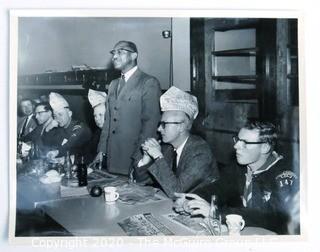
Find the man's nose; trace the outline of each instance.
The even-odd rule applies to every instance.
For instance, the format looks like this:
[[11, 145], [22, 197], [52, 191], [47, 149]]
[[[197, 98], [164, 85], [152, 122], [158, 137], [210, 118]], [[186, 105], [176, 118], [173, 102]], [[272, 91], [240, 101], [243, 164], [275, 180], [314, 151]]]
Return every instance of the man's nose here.
[[238, 141], [234, 144], [233, 148], [234, 146], [234, 149], [239, 149], [241, 145], [240, 141]]

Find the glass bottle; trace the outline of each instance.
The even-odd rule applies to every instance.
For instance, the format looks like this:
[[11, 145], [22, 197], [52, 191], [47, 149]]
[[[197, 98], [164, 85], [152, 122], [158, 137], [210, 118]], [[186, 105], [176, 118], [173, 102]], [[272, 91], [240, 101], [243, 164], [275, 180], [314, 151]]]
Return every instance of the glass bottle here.
[[69, 152], [68, 150], [65, 157], [64, 168], [66, 174], [66, 178], [68, 179], [71, 179], [72, 175], [72, 165]]
[[35, 145], [32, 141], [30, 144], [31, 146], [29, 153], [29, 160], [33, 160], [36, 159], [35, 156]]
[[104, 154], [100, 155], [99, 159], [99, 163], [98, 168], [100, 170], [102, 170], [103, 161], [104, 157], [103, 155]]
[[84, 157], [82, 155], [81, 159], [81, 163], [78, 166], [77, 172], [78, 182], [79, 187], [83, 186], [87, 186], [87, 167], [84, 161]]
[[221, 235], [221, 216], [218, 209], [217, 201], [217, 197], [216, 195], [212, 195], [211, 197], [211, 201], [209, 214], [208, 223], [210, 227], [212, 235]]
[[218, 216], [217, 201], [217, 197], [216, 195], [212, 195], [211, 198], [210, 209], [209, 213], [209, 217], [213, 219], [217, 219], [218, 218], [217, 214]]
[[40, 149], [38, 144], [35, 143], [34, 146], [34, 155], [35, 159], [41, 159], [42, 157]]

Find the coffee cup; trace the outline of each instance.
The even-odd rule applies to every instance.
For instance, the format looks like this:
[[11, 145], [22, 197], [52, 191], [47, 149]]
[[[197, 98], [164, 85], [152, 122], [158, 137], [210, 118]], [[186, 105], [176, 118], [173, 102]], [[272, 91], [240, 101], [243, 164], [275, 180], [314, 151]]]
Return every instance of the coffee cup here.
[[226, 216], [226, 223], [228, 227], [229, 235], [233, 235], [232, 236], [236, 235], [240, 235], [240, 231], [244, 228], [245, 224], [245, 222], [241, 215], [233, 214], [231, 214]]
[[115, 201], [119, 198], [119, 193], [117, 192], [116, 191], [117, 188], [115, 187], [104, 187], [105, 198], [105, 202], [108, 204], [112, 204], [116, 202]]

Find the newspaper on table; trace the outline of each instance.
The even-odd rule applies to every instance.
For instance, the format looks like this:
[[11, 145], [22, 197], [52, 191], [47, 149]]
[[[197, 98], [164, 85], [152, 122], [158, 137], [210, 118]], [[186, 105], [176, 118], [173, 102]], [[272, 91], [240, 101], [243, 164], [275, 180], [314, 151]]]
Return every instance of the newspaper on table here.
[[165, 225], [160, 222], [150, 213], [143, 213], [145, 214], [140, 214], [129, 217], [125, 219], [118, 223], [120, 226], [128, 236], [155, 236], [174, 235], [174, 233], [168, 229]]
[[[212, 234], [208, 228], [206, 228], [206, 220], [200, 217], [194, 217], [190, 215], [186, 215], [174, 213], [170, 213], [168, 214], [164, 214], [163, 216], [173, 222], [187, 229], [196, 235], [215, 235], [217, 234]], [[225, 225], [221, 225], [219, 228], [220, 235], [226, 235], [227, 233], [227, 228]]]

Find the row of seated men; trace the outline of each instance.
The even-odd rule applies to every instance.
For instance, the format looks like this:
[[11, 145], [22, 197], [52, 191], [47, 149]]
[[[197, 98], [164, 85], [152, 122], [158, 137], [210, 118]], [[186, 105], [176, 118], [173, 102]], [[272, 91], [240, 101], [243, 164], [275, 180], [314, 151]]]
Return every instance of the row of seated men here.
[[[158, 130], [162, 139], [148, 138], [140, 145], [140, 151], [133, 156], [133, 177], [135, 182], [145, 185], [151, 185], [159, 187], [170, 197], [175, 198], [178, 205], [187, 198], [193, 215], [209, 216], [210, 196], [214, 193], [218, 199], [218, 206], [224, 216], [230, 213], [241, 214], [246, 221], [247, 225], [264, 227], [281, 234], [299, 232], [297, 223], [290, 231], [290, 224], [297, 222], [297, 216], [292, 216], [292, 211], [298, 207], [299, 203], [296, 196], [299, 189], [299, 178], [287, 165], [286, 159], [275, 150], [277, 136], [276, 127], [270, 122], [250, 121], [233, 137], [235, 153], [237, 162], [218, 171], [215, 158], [208, 144], [200, 137], [190, 133], [193, 121], [199, 112], [196, 97], [173, 87], [160, 97], [160, 103], [162, 114]], [[49, 102], [41, 102], [35, 105], [34, 110], [31, 99], [22, 100], [20, 104], [25, 116], [23, 121], [30, 121], [29, 128], [25, 125], [18, 128], [19, 140], [26, 142], [32, 141], [39, 146], [46, 157], [53, 158], [65, 155], [66, 151], [77, 154], [88, 152], [92, 161], [92, 152], [96, 152], [100, 131], [93, 135], [88, 127], [82, 122], [72, 120], [72, 112], [67, 101], [60, 95], [52, 92], [49, 96]], [[105, 96], [90, 89], [89, 100], [94, 105], [94, 116], [97, 126], [101, 129], [104, 123], [105, 100], [97, 96]], [[26, 128], [29, 133], [25, 134]]]

